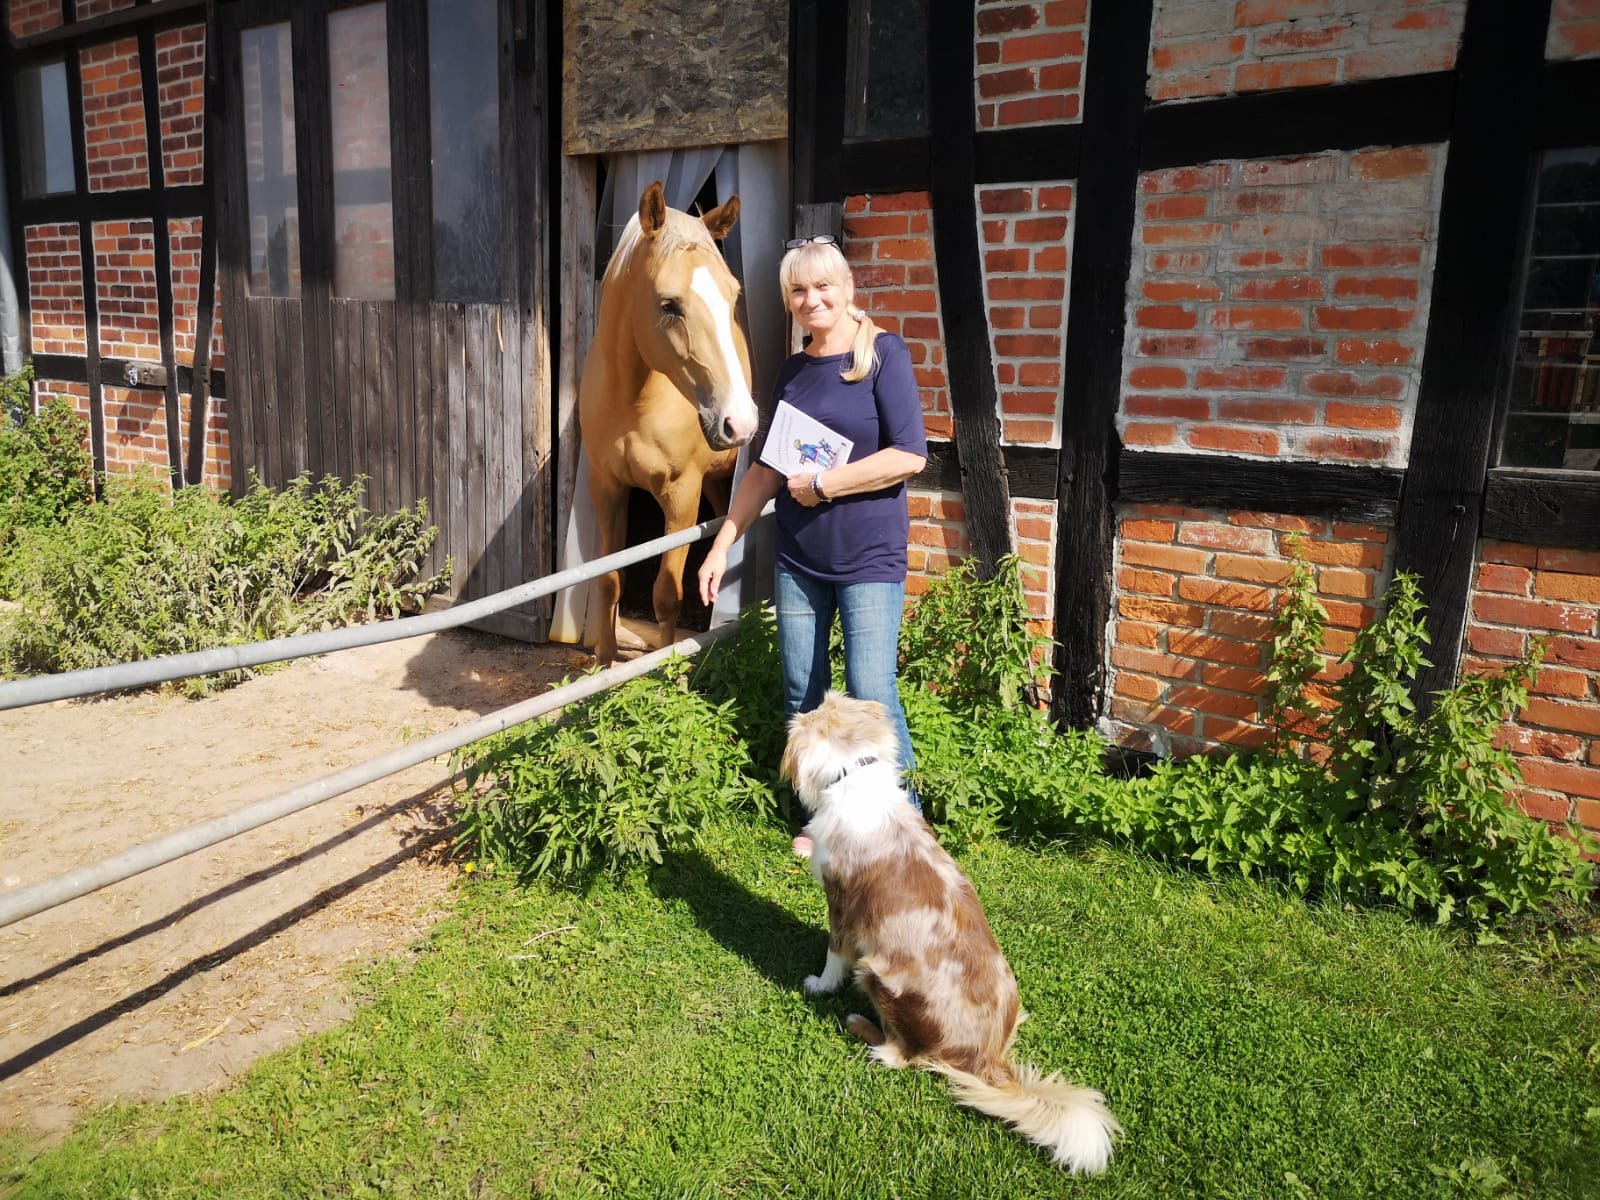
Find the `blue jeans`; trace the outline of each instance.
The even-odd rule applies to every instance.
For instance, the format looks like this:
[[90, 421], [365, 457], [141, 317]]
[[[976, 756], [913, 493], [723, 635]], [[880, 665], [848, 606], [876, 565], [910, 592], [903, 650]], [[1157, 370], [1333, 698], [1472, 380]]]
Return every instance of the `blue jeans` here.
[[[880, 702], [890, 716], [899, 744], [902, 772], [909, 773], [915, 762], [905, 717], [897, 689], [898, 642], [905, 592], [903, 581], [838, 584], [795, 573], [778, 564], [776, 571], [777, 637], [781, 661], [786, 719], [818, 707], [830, 683], [829, 637], [834, 614], [839, 614], [843, 634], [846, 690], [852, 697]], [[914, 791], [907, 792], [913, 804], [921, 808]]]

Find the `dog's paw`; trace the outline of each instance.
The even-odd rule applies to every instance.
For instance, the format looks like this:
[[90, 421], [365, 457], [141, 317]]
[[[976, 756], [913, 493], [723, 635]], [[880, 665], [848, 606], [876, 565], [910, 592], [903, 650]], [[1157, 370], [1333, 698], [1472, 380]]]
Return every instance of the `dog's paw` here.
[[809, 975], [803, 980], [802, 985], [804, 992], [808, 995], [821, 995], [828, 994], [836, 990], [837, 984], [831, 984], [820, 975]]

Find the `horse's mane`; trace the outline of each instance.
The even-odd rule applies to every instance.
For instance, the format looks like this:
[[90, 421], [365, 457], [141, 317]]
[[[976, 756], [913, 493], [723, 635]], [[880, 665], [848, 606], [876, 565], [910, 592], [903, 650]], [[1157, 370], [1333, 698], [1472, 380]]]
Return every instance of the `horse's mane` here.
[[602, 280], [602, 285], [609, 284], [627, 268], [637, 253], [641, 253], [641, 243], [648, 243], [647, 248], [658, 254], [665, 255], [680, 249], [703, 248], [720, 258], [713, 239], [703, 221], [674, 209], [668, 209], [666, 223], [653, 239], [644, 239], [638, 213], [631, 216], [612, 255]]

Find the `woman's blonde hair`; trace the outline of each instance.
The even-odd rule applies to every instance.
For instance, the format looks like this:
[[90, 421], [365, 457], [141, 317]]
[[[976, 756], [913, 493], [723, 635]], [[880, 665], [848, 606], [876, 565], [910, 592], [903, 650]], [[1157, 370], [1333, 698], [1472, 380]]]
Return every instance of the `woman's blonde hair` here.
[[780, 285], [786, 310], [790, 295], [797, 286], [824, 281], [843, 291], [846, 302], [846, 312], [859, 323], [851, 348], [850, 360], [840, 375], [847, 383], [865, 379], [876, 368], [874, 343], [881, 330], [854, 302], [854, 281], [847, 262], [836, 243], [811, 242], [787, 251], [780, 265]]

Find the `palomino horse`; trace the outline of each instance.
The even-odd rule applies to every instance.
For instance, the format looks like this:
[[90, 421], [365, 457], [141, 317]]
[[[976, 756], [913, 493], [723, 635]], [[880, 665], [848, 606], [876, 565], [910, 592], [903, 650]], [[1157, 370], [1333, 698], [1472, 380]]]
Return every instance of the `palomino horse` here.
[[[734, 313], [739, 287], [714, 242], [729, 233], [739, 214], [737, 195], [699, 219], [667, 207], [658, 181], [644, 190], [637, 217], [631, 218], [606, 270], [594, 337], [581, 378], [579, 404], [582, 439], [589, 465], [589, 488], [604, 555], [624, 548], [629, 489], [647, 489], [661, 506], [667, 533], [690, 527], [696, 520], [703, 487], [716, 513], [725, 515], [738, 446], [749, 440], [758, 424], [747, 343]], [[687, 546], [664, 553], [652, 593], [662, 646], [675, 638]], [[601, 615], [594, 653], [601, 666], [615, 660], [620, 573], [612, 572], [599, 578]]]

